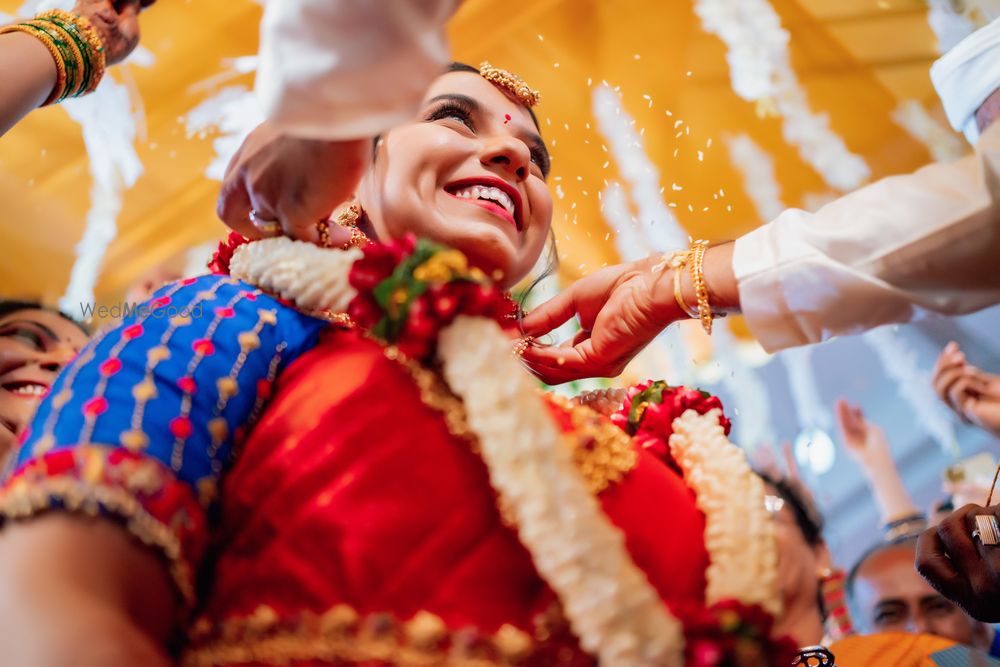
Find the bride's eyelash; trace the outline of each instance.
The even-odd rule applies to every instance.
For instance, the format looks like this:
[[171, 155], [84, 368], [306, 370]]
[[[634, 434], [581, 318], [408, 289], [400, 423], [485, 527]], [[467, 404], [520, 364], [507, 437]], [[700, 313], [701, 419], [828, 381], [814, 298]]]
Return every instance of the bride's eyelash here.
[[530, 151], [531, 158], [534, 163], [538, 165], [544, 177], [548, 175], [550, 167], [547, 154], [542, 150], [538, 148], [532, 148]]
[[448, 118], [456, 118], [471, 130], [475, 131], [475, 127], [472, 119], [472, 110], [455, 101], [445, 103], [428, 113], [426, 120], [431, 122]]
[[[453, 117], [458, 120], [475, 133], [475, 125], [473, 121], [473, 109], [458, 100], [449, 100], [427, 113], [425, 119], [426, 123]], [[550, 167], [548, 157], [544, 150], [535, 147], [530, 149], [531, 160], [538, 165], [544, 177], [548, 175]]]

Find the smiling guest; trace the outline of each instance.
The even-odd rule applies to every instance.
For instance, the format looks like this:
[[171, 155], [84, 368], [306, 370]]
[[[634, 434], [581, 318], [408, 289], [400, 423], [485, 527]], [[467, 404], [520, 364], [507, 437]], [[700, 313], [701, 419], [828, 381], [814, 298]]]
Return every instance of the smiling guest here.
[[87, 342], [88, 334], [82, 326], [58, 312], [49, 310], [37, 303], [0, 300], [0, 464], [4, 463], [15, 447], [17, 438], [28, 424], [37, 406], [48, 392], [57, 374]]
[[936, 591], [917, 572], [914, 566], [917, 537], [909, 536], [895, 541], [877, 545], [864, 554], [852, 570], [848, 580], [848, 596], [858, 612], [857, 617], [867, 631], [886, 633], [896, 632], [926, 634], [950, 639], [960, 644], [977, 648], [996, 658], [1000, 652], [996, 631], [987, 624], [977, 621], [965, 613], [959, 606]]

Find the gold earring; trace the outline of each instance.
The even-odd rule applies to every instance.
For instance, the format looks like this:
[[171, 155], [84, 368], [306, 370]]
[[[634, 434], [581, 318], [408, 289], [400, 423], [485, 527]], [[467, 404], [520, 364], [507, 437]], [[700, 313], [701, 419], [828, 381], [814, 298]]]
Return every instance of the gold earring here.
[[[340, 249], [347, 249], [353, 247], [361, 248], [370, 243], [370, 239], [357, 226], [362, 212], [358, 204], [351, 204], [337, 216], [335, 221], [337, 225], [351, 230], [351, 237]], [[329, 231], [329, 220], [325, 219], [317, 223], [317, 229], [319, 234], [321, 246], [327, 248], [332, 247]]]

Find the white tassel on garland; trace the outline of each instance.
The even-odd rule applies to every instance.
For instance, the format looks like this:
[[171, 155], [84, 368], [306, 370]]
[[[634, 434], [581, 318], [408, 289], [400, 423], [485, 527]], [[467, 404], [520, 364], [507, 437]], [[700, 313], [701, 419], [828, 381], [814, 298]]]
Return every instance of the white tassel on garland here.
[[870, 175], [870, 169], [861, 157], [850, 152], [841, 138], [832, 131], [826, 114], [814, 113], [791, 65], [788, 49], [789, 33], [781, 27], [780, 17], [767, 0], [696, 0], [695, 9], [705, 31], [716, 35], [725, 42], [733, 90], [742, 98], [757, 103], [762, 110], [770, 105], [782, 117], [782, 129], [785, 140], [798, 149], [800, 156], [830, 184], [842, 190], [858, 188]]
[[59, 304], [63, 312], [74, 313], [84, 304], [94, 302], [94, 289], [105, 253], [117, 233], [117, 217], [121, 210], [123, 191], [133, 186], [144, 170], [135, 148], [137, 120], [126, 87], [107, 75], [94, 93], [85, 97], [64, 102], [62, 106], [81, 127], [88, 155], [93, 183], [91, 190], [91, 203], [83, 236], [75, 248], [77, 257], [71, 272], [70, 282]]
[[740, 172], [744, 181], [744, 190], [752, 202], [761, 220], [766, 223], [774, 219], [786, 208], [781, 200], [781, 191], [775, 175], [774, 164], [771, 156], [747, 134], [724, 137], [732, 165]]
[[904, 100], [890, 115], [895, 122], [926, 147], [935, 161], [949, 161], [962, 156], [967, 152], [967, 144], [947, 126], [935, 119], [919, 101], [913, 100]]

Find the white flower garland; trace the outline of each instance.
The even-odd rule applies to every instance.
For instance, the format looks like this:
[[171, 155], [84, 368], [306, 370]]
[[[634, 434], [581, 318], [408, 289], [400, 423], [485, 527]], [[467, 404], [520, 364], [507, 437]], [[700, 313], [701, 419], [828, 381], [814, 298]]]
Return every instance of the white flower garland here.
[[439, 338], [439, 352], [446, 382], [464, 403], [470, 427], [476, 432], [492, 485], [516, 517], [520, 541], [528, 549], [540, 574], [559, 596], [568, 620], [583, 649], [597, 656], [602, 666], [683, 665], [683, 625], [669, 613], [641, 570], [633, 562], [625, 544], [624, 535], [608, 520], [577, 470], [570, 450], [561, 443], [558, 430], [534, 391], [534, 384], [510, 355], [510, 340], [495, 322], [482, 318], [459, 317]]
[[686, 483], [694, 490], [698, 507], [706, 517], [705, 544], [710, 563], [706, 573], [706, 602], [710, 605], [728, 599], [736, 599], [747, 604], [758, 604], [773, 615], [778, 616], [782, 610], [778, 582], [778, 555], [773, 523], [766, 513], [763, 481], [751, 470], [744, 451], [730, 443], [719, 423], [720, 410], [714, 409], [703, 415], [690, 409], [673, 421], [673, 431], [669, 443], [672, 455], [683, 471]]
[[[488, 469], [492, 486], [515, 519], [520, 541], [528, 550], [539, 573], [558, 595], [567, 618], [583, 649], [598, 658], [600, 664], [618, 667], [682, 666], [684, 662], [684, 625], [671, 614], [628, 551], [623, 533], [607, 518], [576, 467], [571, 450], [562, 443], [558, 428], [537, 396], [533, 382], [510, 355], [511, 341], [496, 322], [485, 318], [459, 316], [438, 338], [438, 355], [448, 387], [462, 400], [470, 429], [477, 435], [481, 456]], [[706, 518], [705, 543], [710, 559], [706, 597], [709, 604], [732, 598], [758, 605], [775, 614], [781, 609], [777, 593], [777, 556], [772, 527], [764, 511], [763, 484], [751, 471], [743, 452], [728, 441], [719, 425], [717, 409], [702, 417], [690, 410], [675, 421], [670, 446]], [[286, 298], [305, 310], [344, 310], [357, 292], [348, 283], [349, 269], [362, 254], [360, 250], [328, 250], [282, 237], [237, 247], [230, 263], [231, 275]]]
[[824, 113], [814, 113], [791, 65], [788, 49], [789, 33], [781, 27], [780, 18], [768, 0], [696, 0], [695, 9], [705, 31], [716, 35], [726, 43], [733, 90], [743, 99], [760, 103], [771, 101], [781, 116], [784, 139], [796, 147], [804, 161], [821, 174], [826, 182], [842, 190], [853, 190], [870, 177], [870, 170], [865, 160], [850, 151], [839, 136], [830, 128], [829, 119]]
[[352, 266], [363, 254], [360, 249], [338, 250], [323, 249], [313, 244], [282, 237], [261, 240], [237, 247], [230, 262], [230, 275], [294, 302], [302, 309], [309, 311], [325, 310], [344, 311], [357, 293], [349, 283], [348, 278]]

